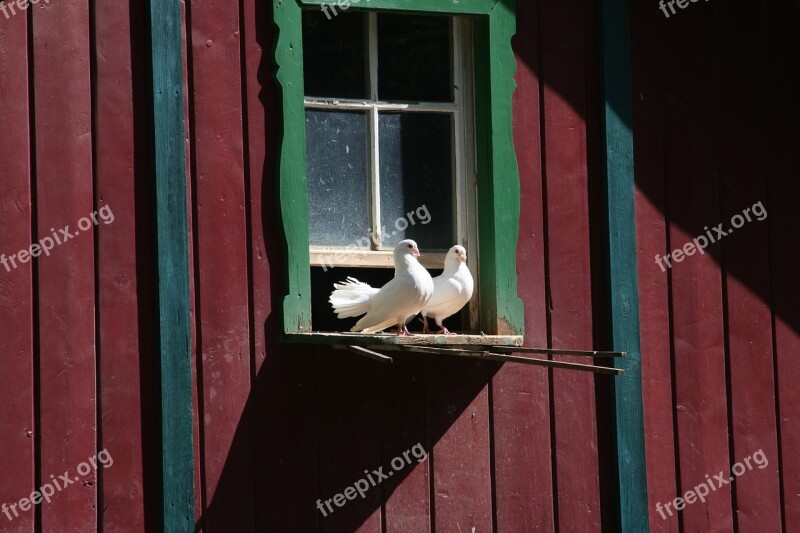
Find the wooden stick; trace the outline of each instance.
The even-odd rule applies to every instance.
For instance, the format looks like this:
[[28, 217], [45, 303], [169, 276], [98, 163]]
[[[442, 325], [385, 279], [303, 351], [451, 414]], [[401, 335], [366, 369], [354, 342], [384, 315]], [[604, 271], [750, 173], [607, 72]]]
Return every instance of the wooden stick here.
[[384, 363], [393, 363], [393, 359], [390, 357], [360, 346], [355, 346], [350, 345], [346, 346], [334, 346], [339, 348], [343, 347], [352, 352], [367, 358], [378, 361]]
[[579, 356], [584, 356], [605, 358], [612, 357], [627, 357], [627, 352], [599, 351], [565, 350], [561, 349], [532, 348], [526, 347], [501, 346], [499, 345], [488, 348], [492, 351], [501, 351], [504, 353], [532, 353], [550, 355]]
[[624, 374], [624, 370], [615, 368], [559, 361], [532, 358], [503, 354], [494, 353], [487, 351], [472, 351], [449, 348], [441, 348], [410, 346], [405, 345], [397, 347], [402, 351], [407, 351], [419, 353], [429, 353], [503, 362], [510, 362], [564, 369], [590, 372], [598, 374], [611, 375], [619, 376]]

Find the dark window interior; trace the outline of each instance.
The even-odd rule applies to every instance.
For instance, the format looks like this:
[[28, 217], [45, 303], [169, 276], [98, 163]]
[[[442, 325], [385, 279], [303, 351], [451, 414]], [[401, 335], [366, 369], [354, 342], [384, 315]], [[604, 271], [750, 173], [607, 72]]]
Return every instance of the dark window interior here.
[[424, 16], [389, 14], [378, 15], [379, 71], [378, 95], [381, 100], [394, 100], [438, 102], [453, 102], [453, 89], [451, 65], [451, 18], [441, 16]]
[[303, 55], [305, 92], [306, 96], [349, 98], [368, 98], [366, 42], [366, 15], [362, 12], [343, 12], [329, 21], [319, 9], [303, 11]]
[[[349, 275], [375, 287], [381, 287], [393, 278], [393, 269], [370, 269], [337, 267], [324, 271], [322, 267], [311, 267], [312, 299], [312, 323], [315, 331], [348, 331], [361, 317], [342, 319], [337, 318], [328, 302], [328, 298], [333, 289], [333, 284], [346, 280]], [[469, 329], [469, 323], [466, 308], [443, 322], [452, 331], [465, 331]], [[413, 332], [422, 332], [422, 325], [416, 316], [408, 325], [409, 330]], [[433, 277], [440, 275], [442, 271], [438, 269], [428, 269]], [[429, 318], [429, 327], [435, 332], [438, 328], [433, 320]]]

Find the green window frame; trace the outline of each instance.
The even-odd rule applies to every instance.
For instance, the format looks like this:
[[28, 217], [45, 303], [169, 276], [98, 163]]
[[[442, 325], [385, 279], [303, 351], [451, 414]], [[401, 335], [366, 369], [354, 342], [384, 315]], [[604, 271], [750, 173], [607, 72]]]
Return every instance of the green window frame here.
[[[516, 65], [511, 43], [517, 24], [512, 0], [362, 0], [350, 7], [374, 11], [390, 11], [470, 16], [474, 26], [475, 128], [477, 171], [478, 253], [478, 289], [480, 296], [479, 321], [483, 332], [493, 335], [520, 336], [524, 334], [523, 303], [517, 296], [516, 255], [520, 209], [520, 184], [512, 130], [512, 95], [515, 88], [514, 76]], [[302, 9], [332, 3], [321, 0], [273, 0], [273, 14], [278, 33], [274, 56], [276, 66], [283, 122], [278, 155], [278, 207], [282, 224], [286, 257], [287, 293], [283, 300], [282, 313], [283, 333], [285, 338], [312, 333], [308, 195], [307, 187], [302, 22]]]

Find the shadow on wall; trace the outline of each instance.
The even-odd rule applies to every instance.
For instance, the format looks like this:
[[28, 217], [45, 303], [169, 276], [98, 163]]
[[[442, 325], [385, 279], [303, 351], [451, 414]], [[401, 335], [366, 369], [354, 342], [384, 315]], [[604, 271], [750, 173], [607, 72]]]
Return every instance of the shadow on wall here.
[[[760, 6], [745, 2], [703, 4], [666, 18], [659, 9], [635, 8], [638, 23], [633, 29], [634, 41], [640, 45], [634, 52], [634, 116], [636, 180], [640, 200], [648, 203], [673, 229], [660, 255], [681, 248], [696, 237], [710, 235], [717, 241], [704, 250], [724, 272], [749, 290], [794, 331], [800, 331], [800, 315], [795, 304], [800, 293], [790, 274], [800, 257], [800, 249], [788, 240], [800, 230], [800, 217], [793, 200], [800, 196], [798, 183], [800, 136], [795, 125], [800, 117], [800, 109], [794, 97], [800, 87], [795, 59], [800, 51], [795, 29], [800, 25], [800, 4], [784, 0]], [[688, 263], [701, 260], [700, 254], [688, 249], [694, 255], [673, 262], [669, 275], [653, 259], [641, 261], [640, 271], [649, 268], [666, 277], [697, 266]], [[742, 222], [735, 216], [761, 202], [767, 214], [763, 221]], [[648, 226], [638, 231], [654, 235]], [[721, 238], [715, 227], [729, 233]], [[777, 293], [788, 290], [794, 298]]]
[[[412, 466], [325, 518], [316, 508], [316, 499], [329, 499], [363, 476], [364, 469], [387, 468], [391, 459], [419, 442], [430, 453], [465, 410], [475, 409], [471, 422], [478, 431], [489, 426], [488, 412], [479, 408], [498, 365], [429, 359], [415, 355], [398, 356], [391, 368], [325, 347], [294, 347], [276, 343], [284, 280], [279, 213], [265, 208], [261, 212], [270, 277], [271, 312], [264, 326], [266, 356], [255, 378], [224, 468], [211, 500], [196, 503], [203, 512], [196, 526], [206, 531], [353, 531], [366, 522], [380, 530], [382, 511], [401, 480], [413, 477], [413, 486], [431, 498], [430, 459]], [[788, 200], [800, 198], [798, 187], [798, 114], [796, 73], [769, 80], [770, 102], [754, 93], [755, 112], [725, 95], [726, 84], [735, 80], [704, 71], [719, 50], [711, 29], [728, 20], [719, 13], [727, 3], [702, 4], [666, 20], [654, 2], [652, 13], [636, 21], [640, 47], [634, 88], [637, 182], [640, 194], [664, 213], [668, 221], [691, 238], [760, 200], [769, 212], [769, 220], [746, 227], [705, 252], [769, 306], [774, 288], [752, 261], [763, 261], [767, 243], [752, 238], [758, 224], [770, 224], [772, 237], [785, 234], [796, 240], [800, 231], [797, 210]], [[794, 34], [800, 20], [797, 8], [777, 1], [763, 17], [770, 25], [767, 66], [784, 57], [800, 57], [800, 45]], [[266, 117], [279, 117], [270, 51], [274, 48], [273, 27], [267, 23], [259, 25], [257, 40], [264, 51], [258, 77]], [[558, 86], [558, 74], [540, 70], [537, 54], [517, 49], [519, 59], [584, 117], [588, 103]], [[273, 205], [278, 122], [270, 119], [267, 125], [267, 154], [261, 198], [264, 207]], [[772, 240], [772, 272], [791, 272], [798, 245], [781, 248], [782, 242]], [[772, 310], [795, 331], [800, 331], [800, 312], [784, 297]], [[740, 246], [738, 239], [753, 243], [755, 258], [742, 255], [723, 257], [723, 250]], [[732, 132], [755, 127], [754, 146], [737, 146]], [[271, 21], [271, 4], [256, 1], [256, 20]], [[737, 167], [739, 158], [749, 154], [767, 165], [747, 166], [747, 174]], [[421, 500], [418, 510], [428, 524], [430, 509]], [[414, 524], [417, 516], [394, 517], [392, 522]], [[796, 286], [786, 288], [797, 302], [800, 297]], [[489, 485], [489, 472], [476, 472]], [[645, 39], [640, 33], [661, 28]], [[676, 180], [683, 185], [679, 188], [666, 186]], [[419, 495], [397, 495], [410, 500]], [[537, 9], [534, 2], [524, 9]]]

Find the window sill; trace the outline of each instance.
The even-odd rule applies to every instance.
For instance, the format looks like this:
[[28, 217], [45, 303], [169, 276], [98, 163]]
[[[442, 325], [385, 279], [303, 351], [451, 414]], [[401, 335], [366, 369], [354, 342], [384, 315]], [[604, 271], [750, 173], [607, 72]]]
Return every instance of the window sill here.
[[[383, 251], [361, 251], [344, 248], [330, 248], [315, 246], [310, 246], [310, 266], [331, 268], [338, 267], [388, 268], [394, 268], [393, 250]], [[446, 252], [435, 252], [423, 251], [419, 259], [420, 263], [427, 269], [439, 269], [443, 268]]]
[[283, 336], [283, 341], [287, 343], [334, 345], [378, 346], [387, 345], [445, 346], [521, 346], [523, 342], [523, 336], [507, 335], [480, 335], [458, 334], [451, 335], [429, 334], [419, 334], [407, 336], [401, 336], [393, 334], [375, 334], [318, 332], [310, 333], [288, 333]]

